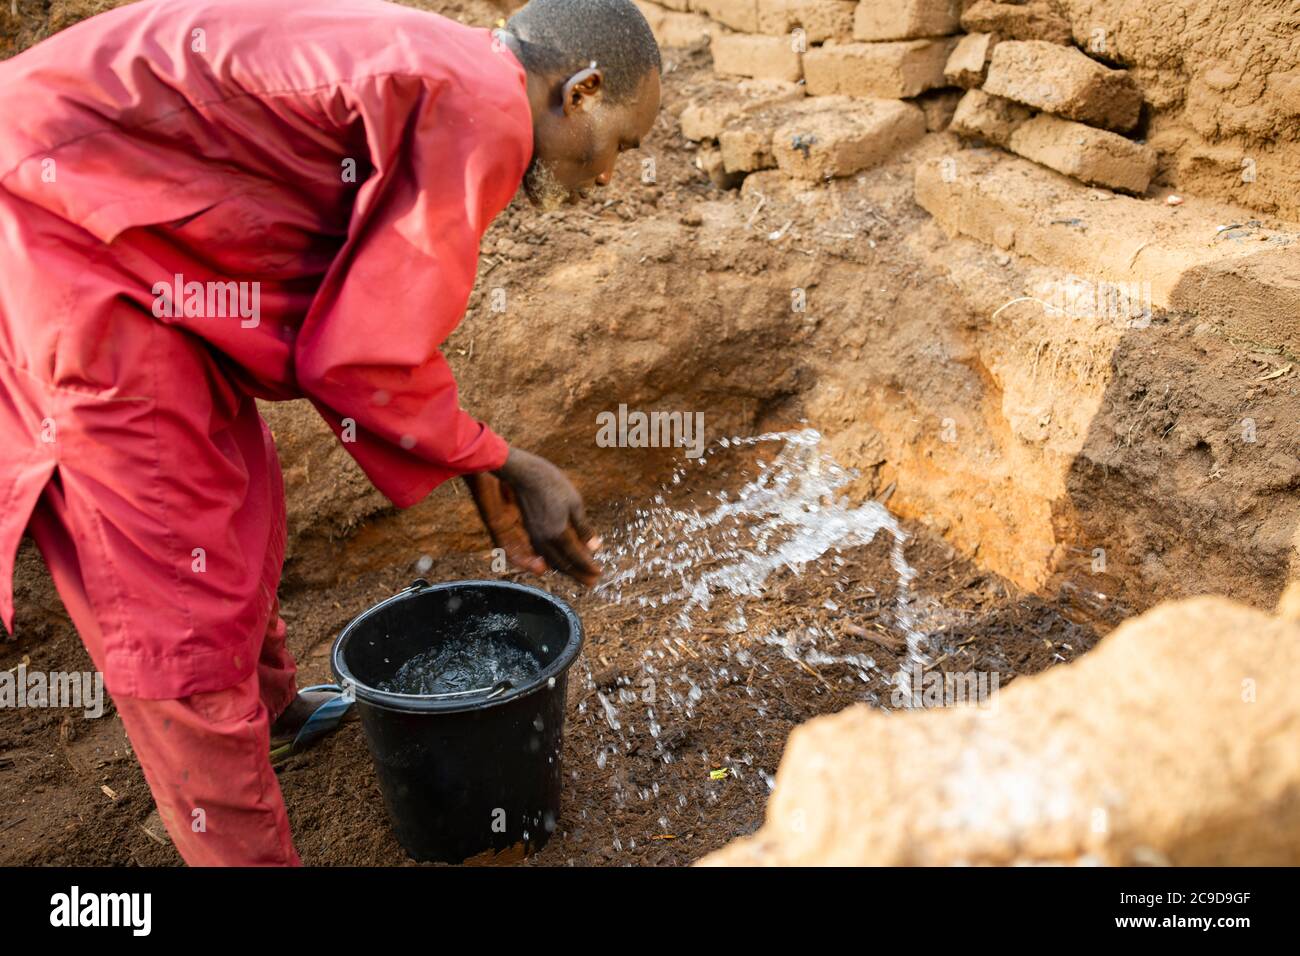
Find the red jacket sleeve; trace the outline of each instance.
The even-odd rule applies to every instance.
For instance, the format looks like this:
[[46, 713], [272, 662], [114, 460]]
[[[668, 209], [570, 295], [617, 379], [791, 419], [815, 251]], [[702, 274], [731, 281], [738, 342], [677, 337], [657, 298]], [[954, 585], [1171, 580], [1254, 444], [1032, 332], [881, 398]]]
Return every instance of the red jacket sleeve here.
[[359, 189], [344, 247], [331, 266], [299, 332], [294, 350], [298, 387], [311, 400], [379, 490], [400, 507], [412, 506], [448, 477], [500, 467], [508, 454], [505, 441], [460, 408], [456, 382], [439, 348], [461, 319], [475, 276], [481, 234], [515, 193], [532, 152], [531, 125], [520, 66], [507, 54], [491, 52], [487, 70], [462, 80], [392, 75], [373, 78], [335, 95], [351, 97], [365, 127], [369, 155], [356, 157], [359, 177], [372, 170]]

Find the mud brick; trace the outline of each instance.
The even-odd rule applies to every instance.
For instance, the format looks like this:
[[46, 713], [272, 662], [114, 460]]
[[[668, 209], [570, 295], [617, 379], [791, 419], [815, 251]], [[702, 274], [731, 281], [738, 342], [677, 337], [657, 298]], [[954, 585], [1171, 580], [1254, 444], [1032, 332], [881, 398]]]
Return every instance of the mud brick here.
[[689, 0], [655, 0], [662, 6], [669, 10], [684, 13], [690, 11], [690, 5]]
[[[646, 0], [632, 0], [645, 18], [658, 44], [662, 47], [690, 47], [702, 42], [712, 34], [721, 32], [726, 29], [714, 23], [702, 15], [671, 10]], [[684, 0], [676, 0], [679, 4]]]
[[722, 75], [735, 75], [790, 82], [796, 82], [802, 75], [801, 54], [795, 51], [790, 37], [730, 34], [713, 38], [711, 44], [715, 72]]
[[729, 173], [741, 173], [773, 168], [777, 165], [772, 149], [772, 127], [746, 126], [734, 126], [722, 131], [719, 137], [719, 146], [724, 169]]
[[806, 42], [819, 43], [829, 39], [848, 39], [852, 36], [854, 12], [857, 4], [854, 0], [758, 0], [758, 32], [775, 35], [792, 33], [796, 28], [804, 31]]
[[911, 101], [921, 108], [925, 116], [927, 132], [941, 132], [949, 127], [958, 105], [964, 94], [962, 90], [940, 89], [930, 91]]
[[659, 26], [668, 10], [659, 4], [645, 0], [633, 0], [634, 4], [646, 20], [652, 31], [658, 39]]
[[773, 131], [779, 127], [811, 113], [836, 109], [843, 110], [854, 108], [857, 101], [844, 97], [789, 99], [754, 107], [738, 113], [727, 121], [718, 138], [723, 165], [727, 173], [742, 174], [777, 167], [777, 162], [772, 149]]
[[855, 12], [853, 35], [855, 39], [867, 41], [886, 41], [946, 36], [959, 32], [959, 13], [956, 0], [865, 0], [859, 3]]
[[657, 29], [652, 28], [658, 43], [665, 47], [691, 47], [706, 41], [726, 29], [698, 14], [667, 11]]
[[987, 93], [977, 88], [967, 91], [958, 105], [949, 127], [954, 132], [965, 137], [975, 138], [997, 145], [1007, 147], [1015, 130], [1030, 118], [1032, 112], [1023, 105]]
[[855, 101], [851, 107], [810, 113], [779, 127], [772, 137], [772, 150], [780, 169], [793, 177], [811, 180], [847, 176], [877, 164], [921, 138], [926, 132], [925, 115], [917, 106], [892, 99], [864, 99]]
[[1044, 111], [1089, 124], [1123, 132], [1131, 130], [1137, 123], [1143, 98], [1127, 71], [1111, 69], [1091, 59], [1079, 50], [1043, 41], [1007, 41], [998, 44], [993, 51], [984, 88], [986, 92], [1017, 101]]
[[1199, 267], [1184, 274], [1170, 298], [1170, 307], [1200, 315], [1225, 335], [1284, 349], [1293, 354], [1300, 352], [1300, 324], [1294, 318], [1300, 315], [1300, 247], [1274, 245], [1243, 259], [1227, 260]]
[[945, 84], [943, 69], [956, 41], [950, 38], [874, 43], [851, 43], [815, 48], [804, 54], [804, 67], [809, 95], [845, 94], [855, 96], [890, 98], [912, 97]]
[[998, 41], [997, 35], [989, 33], [972, 33], [961, 37], [946, 63], [944, 71], [945, 79], [951, 84], [969, 89], [980, 87], [984, 82], [991, 53]]
[[742, 175], [726, 172], [721, 150], [716, 147], [702, 147], [697, 154], [695, 164], [719, 189], [729, 189], [738, 187], [742, 181]]
[[695, 12], [703, 14], [713, 20], [734, 30], [746, 33], [759, 33], [758, 0], [691, 0], [691, 9]]
[[[1292, 746], [1300, 717], [1300, 697], [1284, 692], [1268, 703], [1267, 718], [1244, 702], [1235, 675], [1266, 674], [1274, 687], [1295, 687], [1300, 681], [1300, 625], [1223, 598], [1207, 596], [1167, 603], [1121, 624], [1082, 659], [1001, 687], [983, 714], [957, 708], [914, 708], [890, 714], [862, 705], [796, 727], [787, 741], [762, 830], [702, 859], [700, 866], [846, 866], [1067, 864], [1159, 862], [1296, 865], [1298, 853], [1300, 762]], [[1122, 824], [1098, 827], [1088, 808], [1115, 806]], [[1204, 503], [1184, 506], [1171, 496], [1167, 506], [1170, 525]], [[861, 808], [900, 807], [897, 811], [863, 813]], [[967, 826], [942, 826], [947, 820], [972, 820]], [[1274, 459], [1286, 475], [1290, 461]]]
[[683, 136], [693, 141], [716, 140], [721, 132], [731, 121], [749, 113], [787, 102], [801, 100], [805, 92], [799, 84], [750, 79], [739, 81], [725, 96], [709, 95], [690, 102], [683, 110], [679, 118]]
[[1010, 147], [1015, 153], [1084, 182], [1141, 195], [1145, 192], [1156, 169], [1157, 153], [1151, 147], [1133, 142], [1117, 134], [1043, 114], [1020, 125], [1011, 135]]
[[1251, 223], [1251, 210], [1188, 195], [1180, 207], [1118, 194], [1098, 203], [1096, 190], [1024, 159], [999, 151], [965, 150], [953, 157], [938, 157], [918, 165], [915, 182], [915, 199], [949, 235], [964, 235], [1031, 258], [1058, 271], [1115, 283], [1140, 283], [1154, 307], [1178, 309], [1196, 317], [1228, 335], [1300, 353], [1300, 324], [1291, 319], [1300, 312], [1300, 247], [1285, 244], [1300, 224], [1247, 225], [1248, 241], [1208, 241], [1224, 223]]
[[1061, 44], [1072, 43], [1072, 35], [1069, 23], [1042, 0], [1034, 0], [1028, 4], [978, 0], [961, 15], [961, 25], [968, 33], [995, 33], [1004, 39], [1015, 40], [1040, 40]]
[[724, 125], [734, 112], [723, 104], [690, 104], [682, 111], [679, 120], [683, 137], [689, 140], [698, 141], [716, 140]]

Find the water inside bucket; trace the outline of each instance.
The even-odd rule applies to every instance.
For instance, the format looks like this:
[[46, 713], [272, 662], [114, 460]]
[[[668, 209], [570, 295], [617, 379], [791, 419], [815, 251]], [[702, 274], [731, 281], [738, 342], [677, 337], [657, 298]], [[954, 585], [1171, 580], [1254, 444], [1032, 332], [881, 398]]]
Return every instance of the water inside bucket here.
[[378, 684], [379, 690], [406, 695], [435, 695], [457, 693], [493, 687], [506, 680], [513, 686], [524, 685], [541, 671], [545, 664], [528, 648], [527, 641], [520, 635], [520, 623], [516, 614], [491, 613], [469, 617], [446, 624], [437, 644], [413, 656], [400, 665], [392, 678]]

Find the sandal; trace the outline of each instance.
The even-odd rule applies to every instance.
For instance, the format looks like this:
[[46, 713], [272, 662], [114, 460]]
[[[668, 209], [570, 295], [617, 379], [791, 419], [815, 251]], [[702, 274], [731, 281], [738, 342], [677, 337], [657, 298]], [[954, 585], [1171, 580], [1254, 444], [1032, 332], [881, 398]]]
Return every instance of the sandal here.
[[333, 731], [350, 710], [355, 699], [340, 686], [333, 684], [322, 684], [300, 689], [298, 695], [313, 692], [331, 692], [337, 695], [322, 702], [305, 722], [292, 739], [282, 738], [278, 741], [273, 738], [270, 754], [272, 764], [276, 764], [291, 756], [307, 749], [321, 737]]

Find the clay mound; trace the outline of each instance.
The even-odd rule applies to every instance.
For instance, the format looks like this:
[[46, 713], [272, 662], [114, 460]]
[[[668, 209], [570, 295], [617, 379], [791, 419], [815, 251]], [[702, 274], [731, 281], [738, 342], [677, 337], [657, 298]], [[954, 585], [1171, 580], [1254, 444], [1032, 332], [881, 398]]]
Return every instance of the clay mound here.
[[1300, 677], [1300, 625], [1217, 597], [1167, 603], [1126, 623], [1080, 661], [1017, 681], [986, 708], [966, 707], [888, 714], [862, 706], [813, 720], [792, 732], [762, 830], [702, 860], [705, 865], [911, 865], [1066, 863], [1213, 865], [1292, 865], [1300, 863], [1300, 697], [1292, 691]]

